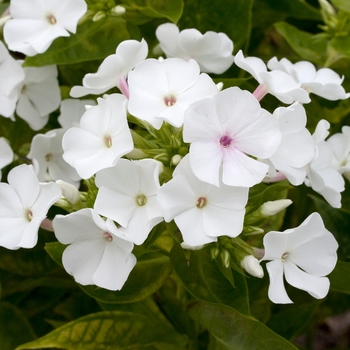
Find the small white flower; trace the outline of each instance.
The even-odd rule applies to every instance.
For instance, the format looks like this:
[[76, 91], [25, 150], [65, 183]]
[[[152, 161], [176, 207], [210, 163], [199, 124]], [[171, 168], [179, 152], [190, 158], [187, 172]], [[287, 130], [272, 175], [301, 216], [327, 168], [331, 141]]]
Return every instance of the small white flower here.
[[58, 73], [57, 68], [55, 65], [40, 67], [24, 67], [25, 77], [23, 83], [19, 87], [19, 97], [16, 109], [17, 115], [26, 121], [33, 130], [39, 130], [45, 126], [49, 118], [49, 114], [57, 109], [61, 102], [61, 97], [60, 90], [57, 78]]
[[154, 59], [149, 59], [142, 62], [129, 74], [129, 81], [130, 96], [128, 108], [130, 113], [140, 119], [145, 120], [159, 130], [164, 120], [175, 127], [181, 127], [183, 123], [184, 115], [186, 108], [193, 102], [209, 96], [215, 95], [218, 91], [216, 85], [207, 74], [201, 74], [197, 63], [193, 59], [187, 62], [182, 59], [176, 58], [170, 58], [161, 62]]
[[159, 162], [152, 159], [146, 159], [138, 161], [131, 161], [124, 159], [120, 159], [114, 167], [99, 171], [96, 175], [95, 183], [99, 189], [94, 207], [98, 213], [115, 221], [122, 226], [119, 230], [133, 242], [138, 245], [143, 243], [154, 226], [163, 221], [162, 213], [157, 200], [157, 196], [160, 185], [158, 180], [160, 168]]
[[344, 89], [341, 85], [345, 77], [341, 77], [335, 72], [328, 68], [322, 68], [316, 71], [315, 65], [307, 61], [301, 61], [294, 64], [284, 57], [279, 62], [275, 56], [267, 63], [270, 70], [277, 71], [281, 71], [285, 72], [295, 79], [296, 82], [301, 83], [301, 86], [307, 91], [315, 94], [332, 101], [336, 100], [349, 98], [350, 93], [346, 93]]
[[55, 39], [62, 36], [69, 36], [68, 31], [75, 33], [79, 19], [83, 16], [87, 9], [87, 3], [83, 0], [33, 0], [29, 1], [25, 0], [11, 0], [10, 7], [10, 12], [12, 19], [8, 20], [4, 27], [4, 37], [6, 42], [11, 50], [21, 52], [28, 56], [33, 56], [39, 53], [44, 53]]
[[74, 86], [70, 93], [72, 97], [80, 97], [89, 94], [94, 94], [98, 95], [103, 93], [114, 87], [118, 87], [121, 92], [129, 99], [129, 88], [126, 80], [129, 72], [140, 62], [147, 58], [148, 50], [148, 46], [145, 40], [143, 38], [140, 42], [133, 40], [127, 40], [120, 43], [116, 49], [116, 53], [108, 56], [100, 65], [97, 72], [92, 74], [90, 73], [83, 78], [83, 86]]
[[235, 64], [248, 72], [258, 81], [260, 85], [254, 94], [259, 100], [267, 93], [270, 93], [282, 102], [288, 104], [298, 101], [301, 103], [307, 103], [311, 102], [308, 92], [301, 87], [301, 83], [295, 81], [295, 79], [285, 72], [280, 70], [275, 70], [269, 73], [265, 64], [260, 58], [254, 57], [250, 57], [244, 58], [242, 51], [240, 50], [235, 57]]
[[106, 99], [98, 98], [98, 105], [90, 108], [85, 112], [81, 119], [79, 127], [73, 127], [68, 130], [63, 137], [62, 145], [64, 150], [63, 159], [77, 170], [78, 174], [84, 179], [89, 178], [100, 170], [114, 166], [121, 157], [130, 152], [133, 148], [133, 142], [126, 118], [126, 108], [127, 100], [123, 95], [117, 94], [111, 94]]
[[[136, 263], [136, 259], [132, 252], [133, 248], [133, 244], [124, 237], [113, 223], [109, 219], [105, 222], [94, 210], [87, 208], [64, 216], [57, 214], [53, 221], [53, 226], [56, 237], [61, 243], [70, 245], [65, 249], [62, 258], [62, 263], [67, 272], [72, 275], [76, 281], [82, 285], [94, 285], [111, 290], [120, 290], [123, 286]], [[107, 226], [108, 221], [110, 225]]]
[[221, 183], [219, 187], [200, 181], [193, 173], [190, 166], [189, 157], [185, 156], [176, 168], [173, 174], [173, 178], [161, 187], [158, 194], [158, 201], [163, 212], [165, 221], [169, 222], [174, 219], [183, 236], [184, 243], [188, 246], [197, 247], [208, 243], [217, 241], [217, 237], [225, 235], [225, 236], [236, 237], [242, 232], [245, 212], [245, 207], [248, 197], [248, 188], [227, 186]]
[[51, 130], [45, 134], [38, 134], [33, 137], [31, 145], [30, 152], [27, 157], [33, 161], [34, 169], [40, 181], [50, 181], [63, 180], [79, 188], [80, 181], [81, 179], [76, 170], [63, 159], [62, 139], [66, 129], [54, 129], [56, 130]]
[[299, 227], [281, 232], [272, 231], [266, 234], [264, 238], [265, 255], [262, 260], [269, 260], [266, 266], [270, 279], [270, 284], [268, 293], [270, 300], [276, 303], [292, 303], [286, 292], [283, 281], [283, 274], [288, 283], [296, 288], [306, 291], [315, 298], [319, 299], [323, 298], [327, 295], [330, 283], [328, 278], [323, 276], [327, 275], [334, 269], [337, 260], [337, 256], [336, 252], [338, 245], [334, 237], [324, 226], [321, 216], [317, 213], [312, 213]]
[[232, 65], [234, 58], [232, 54], [233, 48], [233, 42], [226, 34], [209, 31], [203, 35], [196, 29], [186, 29], [180, 32], [178, 27], [172, 23], [160, 24], [156, 31], [156, 35], [160, 43], [161, 48], [168, 58], [176, 57], [181, 58], [187, 61], [191, 59], [196, 60], [199, 65], [202, 72], [220, 74], [224, 72]]
[[262, 108], [254, 96], [247, 91], [234, 87], [218, 93], [212, 97], [195, 102], [186, 110], [183, 134], [184, 141], [191, 143], [189, 155], [192, 169], [195, 174], [200, 180], [219, 186], [220, 170], [222, 166], [222, 180], [225, 185], [236, 186], [250, 187], [262, 181], [268, 170], [269, 166], [248, 156], [250, 155], [263, 159], [271, 157], [280, 145], [281, 137], [277, 120], [268, 112]]
[[21, 165], [12, 169], [8, 175], [8, 183], [0, 183], [0, 245], [8, 249], [31, 248], [36, 245], [38, 237], [38, 230], [42, 221], [44, 220], [49, 209], [61, 196], [61, 191], [59, 186], [54, 183], [49, 183], [41, 184], [30, 166], [26, 165]]

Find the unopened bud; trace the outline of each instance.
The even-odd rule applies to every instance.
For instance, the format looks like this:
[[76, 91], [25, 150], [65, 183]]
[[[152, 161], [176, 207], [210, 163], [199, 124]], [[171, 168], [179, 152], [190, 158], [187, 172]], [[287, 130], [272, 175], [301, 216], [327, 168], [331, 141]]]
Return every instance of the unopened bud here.
[[177, 166], [183, 157], [181, 155], [177, 154], [173, 156], [171, 160], [171, 164], [174, 164], [172, 165]]
[[255, 277], [261, 278], [264, 276], [264, 272], [259, 262], [259, 260], [252, 255], [247, 255], [249, 256], [245, 256], [243, 260], [241, 262], [241, 266], [251, 275]]
[[224, 85], [223, 82], [220, 82], [216, 84], [217, 88], [219, 92], [222, 91]]
[[96, 22], [106, 17], [106, 13], [103, 11], [98, 11], [93, 17], [92, 21], [95, 22]]
[[293, 202], [289, 199], [280, 199], [282, 200], [269, 201], [264, 203], [261, 207], [261, 214], [268, 217], [268, 216], [272, 216], [278, 213], [288, 207]]
[[120, 16], [124, 14], [125, 14], [126, 10], [125, 7], [121, 6], [122, 5], [118, 5], [116, 6], [113, 8], [112, 8], [111, 12], [114, 14], [118, 16]]
[[184, 242], [182, 242], [181, 245], [182, 248], [186, 250], [199, 250], [203, 248], [205, 246], [203, 245], [193, 246], [189, 245]]
[[74, 205], [79, 202], [80, 198], [80, 193], [77, 188], [73, 185], [64, 181], [60, 180], [57, 180], [56, 182], [60, 187], [61, 188], [63, 197], [69, 202]]
[[6, 15], [6, 16], [0, 18], [0, 27], [3, 27], [8, 20], [12, 18], [10, 15]]
[[217, 258], [220, 252], [220, 250], [216, 247], [213, 248], [212, 247], [210, 251], [211, 257], [213, 260]]
[[226, 250], [222, 250], [220, 254], [223, 264], [226, 268], [229, 268], [230, 266], [230, 253]]

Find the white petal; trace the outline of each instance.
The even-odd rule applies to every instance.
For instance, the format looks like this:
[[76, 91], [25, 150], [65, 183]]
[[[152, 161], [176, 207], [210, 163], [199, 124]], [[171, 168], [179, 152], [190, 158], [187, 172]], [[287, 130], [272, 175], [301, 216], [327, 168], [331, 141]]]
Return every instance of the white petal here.
[[268, 296], [271, 301], [275, 303], [284, 304], [293, 303], [291, 299], [288, 296], [284, 286], [283, 279], [283, 264], [280, 259], [279, 260], [275, 260], [268, 263], [266, 265], [270, 280], [270, 283], [268, 291]]
[[286, 260], [284, 264], [285, 277], [288, 283], [297, 288], [303, 290], [307, 292], [312, 296], [317, 299], [321, 299], [325, 297], [329, 290], [330, 283], [328, 278], [324, 277], [313, 276], [306, 273], [298, 268], [292, 261]]

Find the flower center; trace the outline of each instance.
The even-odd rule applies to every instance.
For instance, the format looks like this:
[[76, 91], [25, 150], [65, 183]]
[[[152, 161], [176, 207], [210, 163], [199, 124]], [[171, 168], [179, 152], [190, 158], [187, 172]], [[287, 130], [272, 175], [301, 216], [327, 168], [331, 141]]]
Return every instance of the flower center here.
[[111, 148], [112, 146], [112, 139], [110, 135], [105, 135], [104, 138], [104, 142], [107, 148]]
[[164, 102], [167, 107], [169, 107], [173, 106], [176, 102], [176, 97], [173, 95], [169, 95], [165, 97], [164, 98]]
[[112, 241], [113, 239], [112, 235], [108, 232], [104, 232], [103, 235], [104, 238], [108, 241]]
[[199, 197], [196, 202], [196, 207], [200, 209], [202, 209], [205, 205], [206, 207], [207, 201], [208, 200], [204, 197]]
[[220, 137], [220, 145], [224, 148], [225, 148], [229, 147], [232, 141], [232, 138], [227, 135]]
[[51, 161], [53, 157], [52, 153], [48, 153], [47, 155], [46, 153], [45, 159], [48, 163], [49, 162]]
[[282, 255], [281, 260], [283, 262], [285, 262], [289, 255], [289, 254], [290, 253], [286, 252]]
[[26, 217], [29, 222], [31, 222], [33, 218], [33, 214], [31, 210], [29, 209], [27, 209], [26, 212]]
[[46, 17], [47, 21], [51, 24], [53, 25], [57, 23], [57, 21], [55, 17], [51, 14], [48, 14]]
[[26, 92], [27, 88], [28, 87], [24, 84], [21, 89], [21, 94], [24, 94]]
[[138, 194], [135, 198], [136, 203], [138, 206], [142, 206], [146, 205], [147, 201], [147, 197], [143, 194], [139, 193], [141, 194]]

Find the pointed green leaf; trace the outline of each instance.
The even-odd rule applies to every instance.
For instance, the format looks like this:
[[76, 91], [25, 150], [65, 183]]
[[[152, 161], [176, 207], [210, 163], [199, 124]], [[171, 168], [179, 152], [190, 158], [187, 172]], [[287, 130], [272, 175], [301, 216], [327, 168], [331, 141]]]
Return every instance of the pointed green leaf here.
[[[297, 348], [280, 336], [275, 333], [263, 324], [251, 317], [244, 316], [234, 309], [221, 305], [215, 305], [202, 302], [195, 302], [189, 305], [188, 311], [191, 317], [210, 332], [216, 339], [220, 343], [228, 349], [243, 350], [296, 350]], [[222, 348], [215, 348], [221, 350]]]
[[174, 267], [175, 271], [182, 281], [186, 289], [195, 297], [201, 300], [215, 303], [228, 305], [236, 309], [245, 314], [249, 314], [248, 295], [247, 288], [244, 276], [234, 270], [230, 270], [232, 273], [235, 286], [224, 275], [220, 270], [217, 262], [211, 258], [209, 248], [205, 248], [195, 251], [191, 251], [189, 260], [186, 259], [185, 252], [179, 244], [175, 244], [171, 252], [170, 257], [172, 263]]
[[115, 53], [116, 48], [121, 41], [126, 40], [130, 38], [126, 22], [122, 18], [111, 17], [97, 22], [87, 21], [78, 27], [77, 33], [68, 37], [57, 38], [46, 52], [32, 57], [27, 57], [23, 66], [42, 66], [54, 64], [61, 65], [99, 59], [103, 59], [110, 54]]
[[140, 313], [135, 313], [123, 311], [105, 311], [86, 316], [71, 322], [32, 342], [19, 346], [16, 350], [29, 349], [57, 348], [69, 350], [112, 350], [141, 349], [150, 346], [159, 346], [164, 349], [177, 350], [184, 348], [186, 341], [186, 337], [180, 335], [169, 325], [160, 321], [154, 317], [150, 317]]
[[0, 302], [0, 346], [1, 350], [13, 350], [19, 345], [32, 340], [36, 337], [35, 336], [32, 330], [28, 321], [15, 306], [5, 302]]
[[280, 22], [275, 24], [275, 27], [278, 32], [288, 43], [297, 54], [302, 58], [312, 62], [319, 65], [323, 66], [327, 59], [327, 47], [328, 43], [327, 40], [319, 38], [315, 38], [312, 34], [302, 31], [291, 25], [285, 22]]

